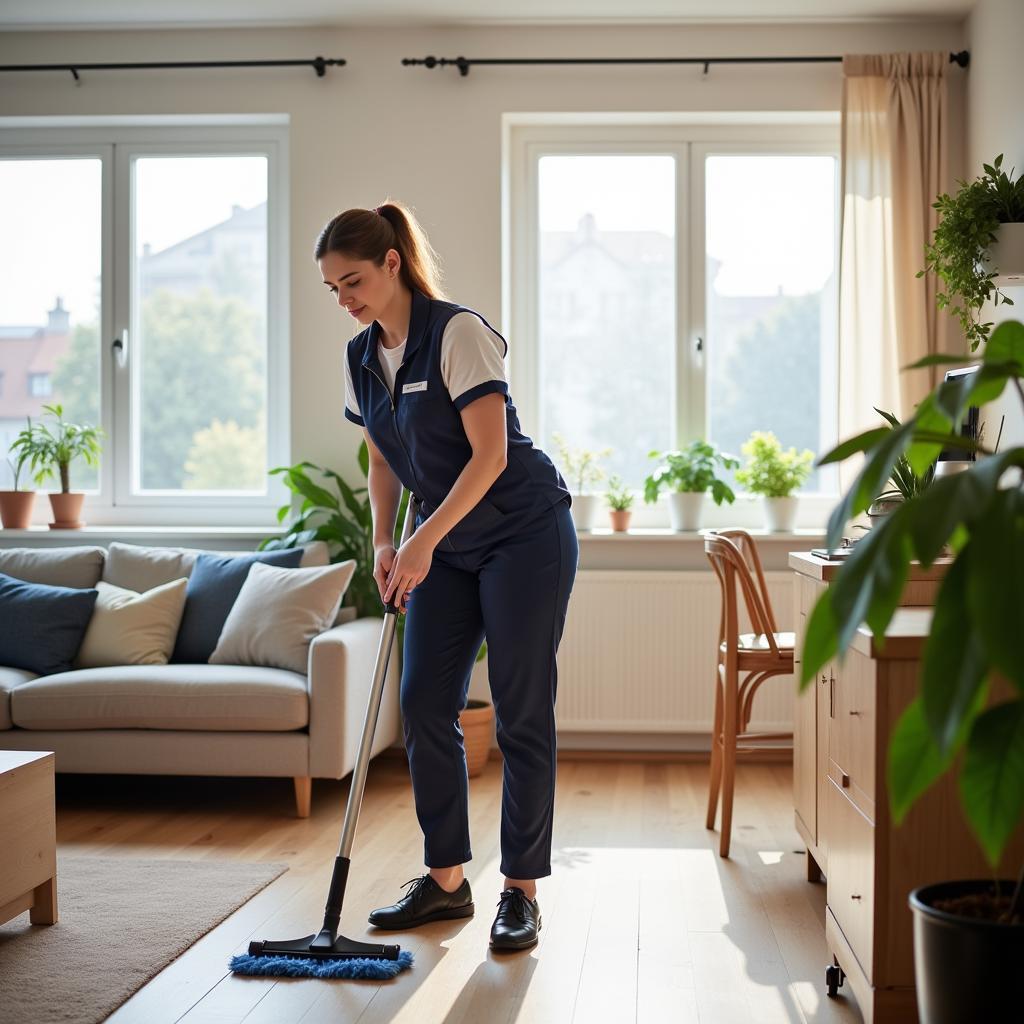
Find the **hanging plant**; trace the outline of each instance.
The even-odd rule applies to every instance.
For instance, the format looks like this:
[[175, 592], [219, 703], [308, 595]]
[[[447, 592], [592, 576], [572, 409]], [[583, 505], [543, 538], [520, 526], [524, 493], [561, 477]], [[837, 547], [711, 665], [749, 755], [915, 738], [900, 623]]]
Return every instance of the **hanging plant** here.
[[1024, 175], [1013, 178], [1013, 168], [1008, 174], [1001, 169], [1002, 157], [1001, 153], [992, 163], [983, 165], [984, 175], [969, 183], [961, 180], [959, 189], [953, 197], [943, 192], [932, 206], [940, 212], [940, 220], [930, 244], [926, 246], [926, 266], [916, 276], [932, 271], [939, 277], [945, 287], [936, 297], [938, 307], [949, 311], [959, 322], [973, 350], [988, 337], [994, 323], [981, 321], [981, 312], [986, 302], [1014, 304], [993, 282], [998, 273], [987, 260], [989, 247], [996, 241], [1000, 224], [1024, 222]]

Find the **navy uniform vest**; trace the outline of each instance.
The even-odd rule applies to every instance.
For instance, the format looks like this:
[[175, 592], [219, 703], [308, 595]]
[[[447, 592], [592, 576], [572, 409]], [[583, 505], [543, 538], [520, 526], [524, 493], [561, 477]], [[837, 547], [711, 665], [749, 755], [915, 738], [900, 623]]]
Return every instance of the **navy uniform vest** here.
[[461, 420], [460, 410], [484, 394], [495, 392], [504, 394], [508, 444], [507, 465], [479, 503], [446, 535], [449, 548], [473, 547], [505, 533], [518, 520], [527, 522], [541, 511], [570, 498], [565, 482], [548, 456], [523, 434], [505, 382], [494, 380], [477, 385], [453, 401], [444, 384], [441, 372], [441, 345], [447, 321], [467, 307], [429, 298], [413, 289], [410, 323], [403, 361], [396, 374], [394, 397], [389, 393], [377, 352], [380, 328], [376, 320], [348, 343], [346, 354], [361, 418], [345, 408], [345, 417], [365, 428], [401, 483], [421, 501], [421, 519], [431, 514], [445, 499], [473, 453]]

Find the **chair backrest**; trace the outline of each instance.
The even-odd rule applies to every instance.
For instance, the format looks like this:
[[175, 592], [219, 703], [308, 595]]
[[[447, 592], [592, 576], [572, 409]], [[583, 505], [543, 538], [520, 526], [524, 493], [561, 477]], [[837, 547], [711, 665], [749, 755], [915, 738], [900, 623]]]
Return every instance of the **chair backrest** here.
[[779, 654], [774, 634], [778, 631], [761, 564], [754, 541], [745, 530], [708, 531], [705, 535], [705, 552], [719, 581], [722, 592], [719, 643], [726, 641], [731, 649], [737, 645], [739, 629], [736, 585], [738, 581], [753, 632], [765, 636], [772, 654]]

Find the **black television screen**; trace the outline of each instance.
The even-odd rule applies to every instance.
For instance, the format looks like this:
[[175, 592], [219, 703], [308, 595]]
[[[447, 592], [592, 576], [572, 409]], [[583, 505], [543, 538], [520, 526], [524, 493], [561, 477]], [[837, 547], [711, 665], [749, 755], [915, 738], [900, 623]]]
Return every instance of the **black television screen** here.
[[[965, 417], [959, 431], [960, 436], [971, 438], [976, 441], [979, 439], [980, 413], [979, 407], [973, 405], [968, 407]], [[938, 461], [958, 462], [975, 461], [975, 451], [957, 448], [944, 448], [938, 457]], [[945, 374], [945, 381], [949, 382], [977, 372], [978, 366], [948, 370]]]

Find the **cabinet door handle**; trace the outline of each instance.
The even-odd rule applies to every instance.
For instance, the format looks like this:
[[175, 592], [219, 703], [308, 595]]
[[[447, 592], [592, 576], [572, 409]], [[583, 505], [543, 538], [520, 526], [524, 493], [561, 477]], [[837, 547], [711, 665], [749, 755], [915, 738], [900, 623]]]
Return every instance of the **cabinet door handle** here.
[[849, 788], [850, 784], [850, 777], [847, 773], [843, 772], [841, 778], [841, 784], [843, 788]]
[[861, 895], [856, 894], [852, 894], [851, 897], [852, 900], [858, 900], [858, 901], [862, 899]]
[[852, 716], [860, 716], [861, 712], [856, 710], [852, 710], [848, 713]]

